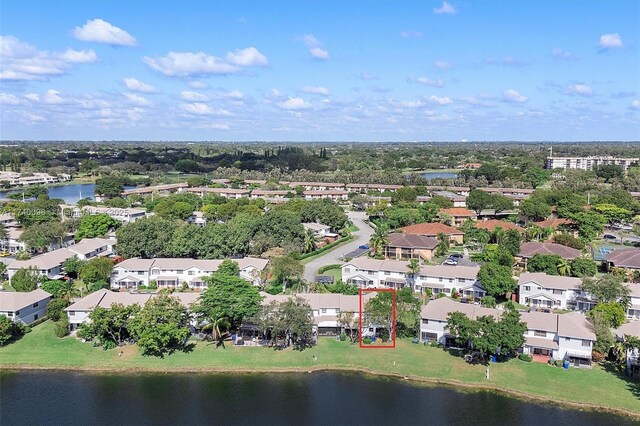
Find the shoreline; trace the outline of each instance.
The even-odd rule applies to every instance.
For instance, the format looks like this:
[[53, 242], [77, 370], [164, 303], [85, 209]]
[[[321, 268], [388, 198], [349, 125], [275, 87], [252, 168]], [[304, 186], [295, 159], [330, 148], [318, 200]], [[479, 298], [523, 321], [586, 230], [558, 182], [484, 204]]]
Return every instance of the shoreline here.
[[275, 374], [329, 372], [355, 373], [364, 375], [401, 380], [428, 386], [446, 386], [462, 392], [476, 392], [481, 391], [494, 392], [508, 397], [540, 404], [550, 402], [561, 408], [605, 412], [635, 419], [640, 421], [640, 411], [636, 412], [604, 405], [589, 403], [583, 403], [548, 397], [502, 388], [496, 385], [467, 383], [454, 380], [446, 380], [421, 376], [385, 372], [359, 367], [320, 366], [307, 368], [295, 367], [266, 369], [254, 368], [218, 368], [214, 367], [200, 368], [189, 367], [168, 369], [149, 367], [108, 367], [56, 366], [38, 366], [15, 364], [2, 365], [2, 371], [71, 371], [83, 373], [110, 373], [115, 374], [126, 373], [183, 374], [196, 373], [219, 374]]

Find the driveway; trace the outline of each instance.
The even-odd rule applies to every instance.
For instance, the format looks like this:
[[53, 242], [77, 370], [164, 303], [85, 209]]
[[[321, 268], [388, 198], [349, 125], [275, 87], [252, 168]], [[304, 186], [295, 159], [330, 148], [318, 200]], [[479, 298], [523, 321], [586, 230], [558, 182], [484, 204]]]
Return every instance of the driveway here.
[[304, 275], [304, 279], [310, 283], [314, 282], [315, 277], [319, 268], [326, 265], [335, 264], [343, 264], [342, 257], [345, 254], [356, 249], [361, 245], [368, 244], [371, 237], [374, 231], [368, 224], [363, 221], [368, 218], [365, 212], [348, 212], [348, 217], [359, 230], [352, 233], [354, 238], [347, 243], [325, 253], [321, 256], [311, 261], [305, 265]]

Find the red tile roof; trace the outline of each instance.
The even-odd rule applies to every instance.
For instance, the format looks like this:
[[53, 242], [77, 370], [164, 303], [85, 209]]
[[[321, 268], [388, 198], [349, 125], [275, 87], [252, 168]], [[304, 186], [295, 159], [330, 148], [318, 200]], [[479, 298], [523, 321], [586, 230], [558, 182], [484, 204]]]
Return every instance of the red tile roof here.
[[447, 225], [440, 223], [422, 223], [408, 226], [400, 229], [406, 234], [412, 234], [430, 236], [436, 236], [441, 233], [448, 235], [463, 235], [464, 233], [457, 229]]
[[571, 224], [572, 222], [570, 220], [562, 218], [551, 218], [553, 219], [542, 220], [544, 221], [535, 222], [535, 224], [543, 228], [549, 228], [558, 229], [559, 226], [564, 225]]
[[449, 215], [453, 217], [468, 217], [477, 216], [477, 214], [473, 211], [466, 208], [461, 208], [459, 207], [457, 208], [453, 207], [455, 208], [450, 208], [442, 209], [438, 210], [442, 213], [448, 214]]
[[492, 220], [480, 221], [476, 223], [475, 228], [481, 229], [485, 229], [489, 231], [493, 231], [499, 227], [505, 231], [510, 230], [515, 230], [522, 231], [523, 229], [512, 222], [508, 222], [499, 220], [491, 219]]

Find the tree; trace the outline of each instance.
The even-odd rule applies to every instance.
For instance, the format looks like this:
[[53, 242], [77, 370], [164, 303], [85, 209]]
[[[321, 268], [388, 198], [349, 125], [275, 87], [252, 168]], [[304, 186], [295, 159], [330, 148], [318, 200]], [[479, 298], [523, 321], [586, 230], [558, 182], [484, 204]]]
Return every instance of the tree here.
[[293, 279], [300, 278], [304, 271], [304, 266], [296, 259], [291, 255], [278, 257], [271, 260], [271, 270], [274, 283], [281, 283], [282, 285], [283, 293], [286, 289], [288, 281], [289, 282]]
[[543, 272], [549, 275], [559, 275], [558, 266], [562, 259], [559, 255], [547, 255], [537, 253], [532, 258], [527, 261], [527, 271], [532, 272]]
[[434, 203], [429, 201], [418, 206], [418, 212], [422, 222], [433, 222], [438, 213], [439, 206]]
[[179, 159], [174, 166], [177, 171], [184, 173], [196, 173], [200, 171], [200, 166], [196, 161], [188, 159]]
[[143, 355], [151, 355], [163, 357], [165, 353], [171, 353], [177, 349], [183, 349], [189, 334], [187, 309], [177, 299], [167, 294], [162, 293], [148, 301], [138, 314], [131, 319], [129, 329], [137, 340], [137, 344], [142, 350]]
[[39, 276], [37, 270], [31, 269], [20, 268], [11, 278], [11, 285], [15, 291], [20, 292], [29, 292], [36, 289], [39, 280]]
[[607, 183], [616, 178], [621, 178], [625, 175], [622, 167], [612, 164], [604, 164], [596, 166], [593, 169], [597, 177], [604, 178]]
[[20, 240], [25, 242], [29, 248], [40, 252], [46, 250], [52, 245], [57, 243], [61, 246], [63, 240], [67, 233], [67, 231], [62, 223], [58, 222], [49, 222], [45, 223], [38, 223], [28, 226], [23, 232], [20, 237]]
[[496, 214], [500, 213], [504, 211], [513, 209], [514, 205], [513, 200], [503, 195], [499, 194], [491, 194], [490, 208], [494, 210]]
[[404, 287], [396, 292], [396, 336], [401, 337], [414, 337], [418, 334], [420, 325], [420, 316], [421, 302], [414, 294], [413, 290], [409, 287]]
[[114, 264], [112, 260], [106, 257], [96, 257], [87, 261], [82, 267], [80, 271], [80, 276], [86, 284], [95, 283], [101, 281], [109, 281]]
[[467, 207], [473, 210], [478, 214], [483, 210], [491, 208], [492, 200], [491, 194], [481, 190], [477, 189], [472, 189], [469, 193], [466, 201]]
[[123, 191], [124, 187], [124, 183], [122, 179], [118, 177], [111, 176], [107, 176], [96, 179], [94, 193], [107, 198], [119, 197]]
[[384, 246], [389, 243], [388, 234], [388, 229], [384, 224], [379, 224], [375, 229], [370, 239], [369, 243], [371, 252], [378, 256], [382, 256], [383, 254]]
[[118, 228], [121, 223], [107, 214], [99, 214], [95, 215], [87, 215], [83, 216], [80, 222], [74, 238], [77, 241], [87, 238], [103, 237], [110, 231]]
[[587, 257], [577, 257], [570, 262], [572, 276], [581, 278], [584, 277], [590, 277], [594, 276], [597, 272], [597, 267], [595, 262], [591, 259]]
[[527, 330], [527, 325], [521, 321], [521, 314], [515, 309], [508, 309], [503, 312], [499, 325], [498, 331], [500, 339], [500, 353], [506, 355], [515, 353], [525, 344], [525, 338], [524, 336]]
[[406, 187], [398, 188], [392, 195], [392, 204], [407, 203], [412, 203], [416, 201], [417, 196], [417, 192], [415, 188], [408, 186], [404, 186]]
[[513, 256], [516, 256], [520, 252], [521, 238], [521, 233], [517, 230], [513, 229], [509, 230], [505, 233], [505, 238], [501, 245]]
[[577, 228], [580, 237], [587, 241], [591, 241], [598, 236], [598, 234], [602, 232], [606, 223], [606, 219], [602, 214], [590, 211], [588, 212], [580, 212], [571, 216], [571, 218]]
[[626, 310], [620, 303], [616, 302], [607, 302], [603, 303], [599, 303], [591, 310], [586, 315], [591, 318], [597, 315], [601, 315], [601, 319], [606, 320], [610, 328], [617, 328], [625, 322], [626, 318]]
[[633, 211], [623, 208], [621, 208], [614, 204], [598, 204], [593, 206], [593, 211], [594, 211], [602, 215], [608, 223], [624, 222], [630, 220], [633, 215]]
[[393, 340], [395, 336], [395, 331], [393, 326], [394, 322], [393, 307], [393, 303], [394, 295], [390, 292], [379, 292], [376, 296], [371, 298], [365, 303], [364, 308], [362, 324], [366, 327], [373, 326], [380, 327], [387, 332], [390, 340]]
[[280, 304], [278, 310], [279, 314], [275, 323], [273, 331], [277, 334], [284, 334], [288, 346], [293, 345], [296, 349], [301, 350], [312, 345], [313, 316], [311, 307], [306, 300], [296, 296], [286, 300]]
[[69, 281], [57, 280], [48, 280], [41, 283], [40, 288], [45, 291], [53, 295], [54, 298], [68, 298], [72, 291], [72, 286]]
[[201, 294], [199, 302], [194, 306], [193, 311], [203, 320], [207, 322], [213, 322], [221, 318], [225, 318], [229, 320], [229, 326], [233, 328], [239, 327], [244, 319], [254, 316], [258, 313], [262, 299], [257, 288], [247, 281], [235, 275], [229, 275], [222, 273], [215, 273], [208, 277], [202, 279], [208, 284], [208, 288]]
[[137, 257], [146, 258], [161, 257], [168, 251], [175, 227], [172, 221], [155, 216], [147, 217], [125, 225], [118, 229], [116, 233], [118, 242], [117, 249], [119, 255], [126, 258]]
[[473, 337], [477, 332], [477, 324], [462, 312], [455, 311], [449, 313], [447, 317], [447, 323], [444, 328], [448, 331], [450, 337], [454, 339], [456, 346], [461, 347], [466, 347]]
[[622, 278], [612, 275], [605, 275], [597, 279], [587, 278], [583, 279], [581, 286], [581, 290], [591, 294], [597, 303], [620, 302], [626, 306], [629, 301], [630, 288], [624, 283]]
[[108, 308], [97, 306], [89, 315], [90, 321], [82, 324], [78, 333], [80, 337], [95, 341], [106, 350], [111, 349], [121, 344], [126, 339], [132, 335], [131, 327], [133, 318], [139, 314], [141, 309], [139, 305], [135, 304], [127, 306], [120, 304], [113, 304]]
[[359, 336], [359, 318], [353, 312], [347, 311], [341, 311], [338, 315], [338, 324], [343, 328], [348, 330], [348, 333], [351, 343], [355, 343]]
[[551, 178], [551, 171], [543, 169], [539, 167], [530, 167], [527, 171], [523, 176], [523, 180], [530, 183], [534, 189], [543, 184]]
[[516, 281], [512, 278], [511, 268], [493, 263], [484, 263], [478, 272], [478, 278], [489, 295], [497, 298], [502, 297], [507, 293], [513, 292], [516, 289], [517, 285]]
[[437, 236], [439, 243], [438, 243], [434, 252], [434, 255], [438, 256], [442, 256], [446, 255], [450, 247], [450, 242], [449, 237], [445, 234], [440, 232]]
[[16, 323], [3, 314], [0, 314], [0, 346], [4, 345], [12, 339], [21, 335], [24, 334], [25, 329], [22, 323]]
[[520, 211], [523, 215], [532, 220], [536, 221], [540, 221], [546, 219], [550, 215], [551, 211], [550, 206], [543, 201], [535, 198], [530, 198], [523, 201], [520, 205]]
[[571, 275], [571, 263], [568, 259], [561, 258], [556, 265], [557, 269], [559, 275], [563, 276], [567, 276]]
[[165, 199], [156, 204], [153, 209], [154, 213], [163, 218], [185, 220], [192, 216], [194, 209], [193, 205], [184, 201], [176, 201], [172, 199]]
[[230, 259], [226, 259], [221, 262], [216, 271], [216, 274], [231, 276], [237, 276], [239, 273], [239, 266], [238, 262], [236, 262]]
[[316, 236], [314, 231], [310, 229], [305, 230], [304, 241], [304, 250], [306, 254], [315, 250], [317, 246], [316, 241]]
[[585, 246], [584, 242], [575, 237], [569, 233], [561, 233], [553, 235], [553, 242], [559, 244], [579, 250], [584, 250]]
[[589, 316], [589, 322], [591, 323], [592, 329], [596, 337], [596, 341], [593, 347], [593, 351], [599, 353], [604, 357], [615, 343], [615, 339], [611, 331], [610, 323], [603, 312], [597, 312]]
[[69, 301], [61, 298], [57, 298], [50, 301], [47, 306], [47, 314], [48, 318], [55, 322], [60, 321], [67, 316], [63, 309], [69, 306]]
[[85, 265], [86, 261], [78, 258], [79, 257], [75, 256], [68, 259], [63, 263], [63, 267], [66, 274], [76, 277], [78, 276], [83, 266]]

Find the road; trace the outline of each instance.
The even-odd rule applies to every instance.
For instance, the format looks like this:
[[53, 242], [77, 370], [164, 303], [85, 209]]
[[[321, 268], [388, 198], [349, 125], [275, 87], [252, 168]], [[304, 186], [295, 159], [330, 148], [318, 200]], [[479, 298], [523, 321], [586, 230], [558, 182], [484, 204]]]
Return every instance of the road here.
[[345, 263], [340, 259], [344, 254], [356, 249], [361, 245], [369, 243], [370, 238], [373, 233], [373, 229], [364, 221], [367, 217], [365, 212], [348, 212], [348, 217], [359, 230], [352, 233], [354, 238], [345, 244], [338, 247], [309, 262], [305, 265], [304, 278], [309, 283], [314, 282], [315, 277], [319, 268], [326, 265], [335, 264], [340, 264]]

